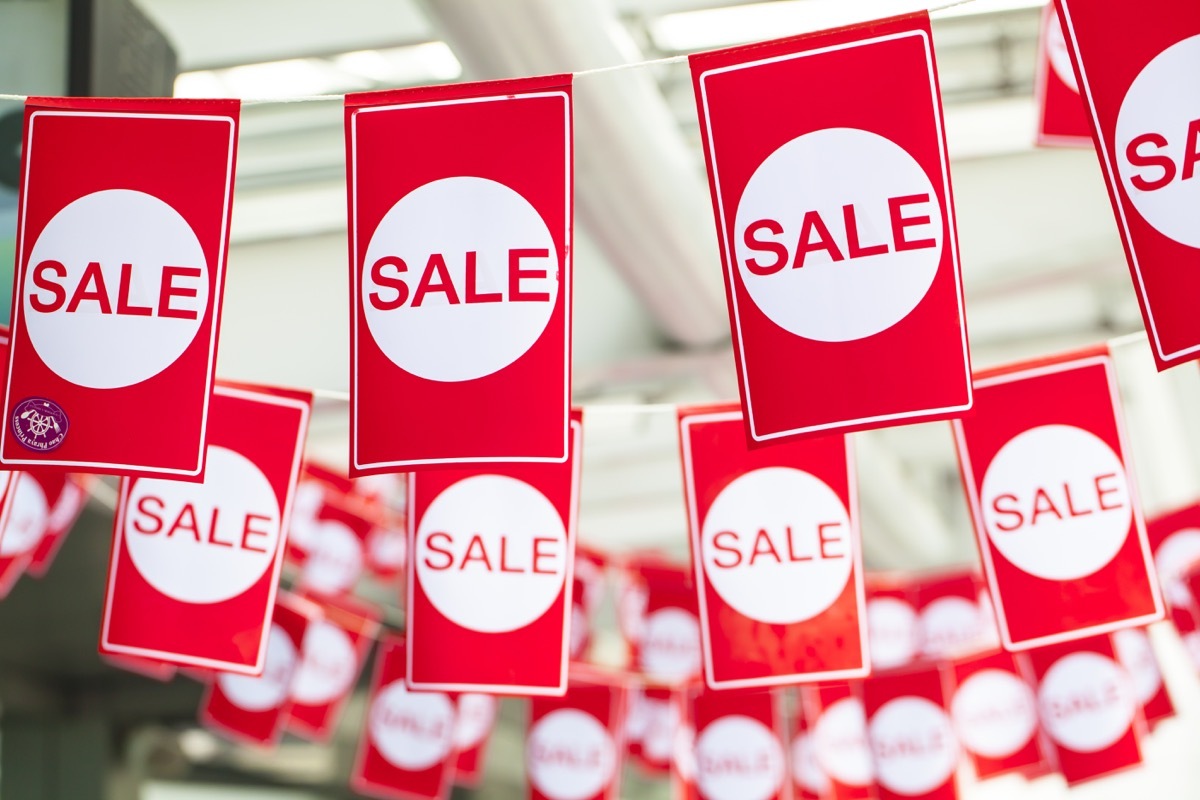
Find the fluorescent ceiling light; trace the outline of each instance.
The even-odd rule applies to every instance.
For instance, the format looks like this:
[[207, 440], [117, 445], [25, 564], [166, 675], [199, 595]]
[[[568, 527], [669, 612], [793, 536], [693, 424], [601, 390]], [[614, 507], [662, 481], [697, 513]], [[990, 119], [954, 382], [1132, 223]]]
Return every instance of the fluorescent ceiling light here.
[[[651, 36], [658, 49], [667, 52], [694, 52], [737, 44], [767, 40], [923, 10], [936, 2], [925, 3], [918, 0], [859, 0], [851, 4], [841, 0], [777, 0], [773, 2], [764, 2], [666, 14], [652, 21], [649, 26]], [[971, 0], [934, 14], [935, 18], [975, 15], [1042, 7], [1045, 0]]]
[[429, 42], [416, 45], [350, 52], [323, 58], [300, 58], [248, 64], [225, 68], [181, 73], [175, 81], [175, 97], [291, 98], [301, 96], [339, 93], [453, 80], [461, 76], [461, 65], [444, 42]]

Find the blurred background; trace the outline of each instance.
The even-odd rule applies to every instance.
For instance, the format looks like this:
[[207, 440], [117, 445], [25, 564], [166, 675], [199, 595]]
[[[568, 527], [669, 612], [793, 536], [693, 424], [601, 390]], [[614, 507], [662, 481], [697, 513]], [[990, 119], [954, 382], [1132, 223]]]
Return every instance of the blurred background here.
[[[342, 0], [0, 0], [0, 93], [270, 98], [244, 106], [218, 374], [231, 379], [344, 391], [349, 371], [343, 111], [340, 102], [287, 102], [290, 97], [592, 69], [798, 33], [928, 7], [891, 0]], [[578, 77], [575, 86], [576, 176], [574, 394], [587, 409], [580, 541], [614, 554], [654, 547], [685, 561], [687, 545], [675, 416], [669, 404], [736, 398], [737, 389], [714, 229], [688, 65], [677, 62]], [[1090, 148], [1036, 148], [1035, 70], [1042, 4], [1034, 0], [976, 0], [934, 13], [933, 26], [951, 160], [972, 355], [976, 368], [1112, 339], [1141, 493], [1148, 515], [1189, 504], [1200, 496], [1200, 380], [1194, 364], [1156, 374], [1096, 157]], [[0, 797], [68, 800], [301, 800], [343, 797], [360, 727], [365, 683], [355, 693], [331, 746], [288, 738], [271, 753], [224, 742], [194, 722], [202, 686], [184, 677], [162, 682], [109, 667], [95, 653], [112, 516], [113, 485], [100, 482], [47, 577], [21, 580], [0, 606]], [[940, 423], [855, 434], [866, 564], [875, 569], [915, 571], [975, 565], [976, 551], [947, 424]], [[1200, 681], [1172, 630], [1151, 631], [1179, 711], [1148, 739], [1144, 768], [1072, 790], [1080, 798], [1194, 797], [1200, 781]], [[522, 798], [523, 702], [505, 701], [488, 754], [485, 783], [454, 797]], [[20, 104], [0, 101], [0, 309], [10, 303]], [[309, 440], [310, 458], [343, 470], [347, 451], [346, 404], [330, 397], [319, 400]], [[1065, 796], [1062, 781], [1005, 779], [963, 787], [967, 798]], [[624, 656], [611, 591], [597, 611], [593, 653], [608, 664]], [[358, 594], [389, 607], [389, 622], [399, 623], [398, 584], [364, 576]], [[667, 798], [668, 786], [628, 769], [621, 797]]]

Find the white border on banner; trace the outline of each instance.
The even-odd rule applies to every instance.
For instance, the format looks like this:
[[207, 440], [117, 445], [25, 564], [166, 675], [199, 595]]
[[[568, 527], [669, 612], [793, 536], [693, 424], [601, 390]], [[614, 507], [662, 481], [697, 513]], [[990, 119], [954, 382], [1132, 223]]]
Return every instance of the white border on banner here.
[[568, 542], [568, 559], [561, 596], [564, 602], [559, 684], [555, 686], [536, 687], [500, 684], [420, 683], [412, 679], [414, 640], [414, 586], [418, 579], [415, 566], [416, 542], [415, 485], [418, 479], [416, 473], [407, 480], [407, 508], [406, 521], [409, 557], [406, 582], [405, 655], [405, 685], [412, 690], [491, 693], [505, 695], [563, 697], [568, 687], [571, 613], [578, 520], [578, 497], [582, 468], [582, 424], [572, 418], [569, 422], [572, 445], [567, 457], [572, 458], [571, 485], [567, 522]]
[[748, 425], [751, 437], [759, 443], [783, 437], [858, 426], [863, 424], [925, 417], [969, 410], [972, 406], [973, 388], [969, 367], [970, 363], [956, 229], [940, 97], [934, 70], [934, 60], [929, 37], [922, 29], [877, 37], [708, 70], [700, 75], [701, 101], [704, 108], [704, 129], [711, 158], [715, 197], [720, 217], [720, 235], [726, 255], [725, 269], [729, 282], [729, 297], [739, 335], [735, 336], [741, 375], [746, 375], [746, 362], [742, 338], [740, 334], [741, 322], [736, 289], [735, 258], [732, 243], [727, 233], [727, 222], [709, 111], [706, 81], [710, 76], [786, 61], [911, 37], [920, 37], [924, 45], [942, 170], [941, 185], [945, 200], [945, 212], [956, 292], [964, 362], [967, 367], [965, 404], [921, 411], [901, 412], [802, 427], [760, 435], [755, 428], [749, 380], [743, 380]]
[[351, 364], [353, 384], [351, 395], [355, 406], [352, 410], [351, 457], [355, 469], [371, 469], [438, 464], [534, 463], [563, 463], [569, 458], [570, 386], [572, 280], [573, 276], [573, 161], [571, 104], [566, 91], [524, 93], [356, 108], [351, 111], [350, 132], [351, 155], [349, 169], [351, 183], [348, 200], [352, 223], [348, 232], [353, 262], [351, 266], [353, 279], [352, 304], [352, 344], [357, 362], [359, 347], [359, 317], [362, 287], [362, 279], [356, 230], [358, 226], [357, 181], [358, 168], [357, 153], [357, 122], [359, 115], [372, 112], [491, 102], [517, 101], [531, 99], [561, 98], [564, 104], [564, 180], [566, 191], [563, 225], [565, 256], [561, 271], [567, 276], [559, 291], [564, 303], [564, 407], [568, 424], [564, 425], [563, 456], [558, 458], [490, 456], [480, 457], [417, 459], [364, 463], [358, 461], [358, 370], [356, 364]]
[[1016, 642], [1011, 638], [1003, 602], [999, 592], [991, 549], [985, 527], [979, 495], [961, 420], [952, 420], [955, 444], [981, 555], [1004, 649], [1011, 652], [1020, 652], [1047, 645], [1072, 641], [1127, 628], [1144, 626], [1163, 619], [1164, 611], [1160, 588], [1152, 562], [1152, 556], [1140, 501], [1131, 466], [1131, 457], [1111, 355], [1084, 357], [995, 376], [977, 381], [976, 386], [981, 388], [1100, 365], [1105, 371], [1121, 455], [1134, 515], [1133, 527], [1139, 543], [1145, 569], [1149, 580], [1155, 613]]
[[1161, 343], [1152, 307], [1147, 294], [1140, 263], [1129, 227], [1126, 211], [1127, 200], [1122, 191], [1108, 143], [1103, 133], [1093, 99], [1091, 86], [1086, 69], [1080, 54], [1074, 26], [1067, 0], [1057, 0], [1066, 28], [1075, 66], [1078, 70], [1082, 92], [1094, 127], [1096, 148], [1100, 156], [1112, 197], [1114, 209], [1135, 279], [1139, 296], [1156, 354], [1162, 362], [1178, 361], [1193, 353], [1200, 352], [1200, 344], [1166, 353]]
[[254, 666], [249, 666], [138, 647], [114, 644], [108, 640], [112, 601], [112, 589], [120, 556], [124, 546], [124, 515], [132, 480], [156, 480], [156, 478], [125, 478], [121, 480], [120, 499], [117, 505], [101, 636], [101, 645], [107, 652], [151, 658], [174, 664], [194, 666], [258, 677], [265, 667], [266, 646], [277, 595], [289, 528], [294, 492], [298, 479], [311, 410], [309, 404], [300, 400], [269, 393], [217, 386], [212, 394], [300, 410], [301, 415], [296, 444], [280, 518], [281, 528], [273, 565], [262, 635]]
[[805, 673], [791, 673], [779, 676], [718, 681], [714, 675], [706, 589], [709, 584], [701, 556], [700, 526], [694, 483], [691, 443], [689, 434], [691, 425], [739, 421], [743, 419], [741, 410], [685, 415], [680, 420], [680, 438], [685, 479], [684, 484], [692, 549], [692, 561], [698, 603], [706, 685], [714, 690], [794, 685], [800, 680], [807, 682], [863, 678], [870, 674], [869, 642], [866, 628], [865, 583], [862, 562], [862, 543], [858, 514], [855, 462], [851, 438], [843, 434], [846, 461], [848, 506], [847, 510], [851, 525], [852, 551], [860, 647], [863, 663], [861, 668]]
[[[16, 262], [21, 265], [34, 140], [34, 124], [39, 116], [60, 116], [153, 119], [226, 123], [230, 127], [224, 202], [217, 261], [214, 266], [215, 292], [210, 299], [212, 315], [205, 389], [206, 396], [211, 396], [215, 372], [216, 342], [220, 326], [220, 313], [225, 267], [225, 258], [232, 199], [237, 126], [230, 116], [170, 114], [150, 114], [92, 111], [47, 110], [30, 113], [27, 149], [23, 157], [24, 175], [21, 209], [16, 241]], [[164, 475], [198, 476], [202, 473], [207, 440], [208, 406], [206, 401], [202, 415], [200, 441], [195, 470], [175, 469], [143, 465], [115, 464], [108, 462], [10, 458], [4, 463], [37, 466], [91, 467], [112, 468]], [[17, 287], [14, 299], [10, 335], [14, 341], [20, 326], [24, 292], [24, 264], [16, 271]], [[11, 392], [13, 359], [10, 355], [5, 387], [6, 396]], [[7, 422], [0, 424], [0, 453], [5, 445], [9, 427]]]

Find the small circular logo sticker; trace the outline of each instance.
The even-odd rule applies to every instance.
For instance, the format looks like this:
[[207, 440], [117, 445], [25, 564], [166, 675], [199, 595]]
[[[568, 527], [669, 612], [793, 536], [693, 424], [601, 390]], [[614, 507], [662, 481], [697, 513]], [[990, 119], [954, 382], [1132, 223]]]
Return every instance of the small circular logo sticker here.
[[58, 404], [45, 398], [33, 397], [24, 400], [17, 405], [13, 411], [12, 424], [13, 433], [19, 443], [28, 449], [39, 452], [53, 451], [61, 445], [68, 431], [69, 423], [66, 413]]

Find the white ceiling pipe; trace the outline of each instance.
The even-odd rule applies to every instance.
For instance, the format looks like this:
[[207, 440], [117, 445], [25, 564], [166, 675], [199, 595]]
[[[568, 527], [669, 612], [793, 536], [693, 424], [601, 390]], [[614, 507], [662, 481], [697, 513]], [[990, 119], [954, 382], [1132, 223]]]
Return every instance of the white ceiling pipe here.
[[[691, 346], [714, 344], [728, 335], [723, 287], [708, 189], [701, 170], [649, 69], [639, 69], [579, 78], [574, 90], [576, 203], [580, 222], [585, 224], [606, 255], [645, 302], [666, 335], [676, 342]], [[456, 54], [469, 78], [486, 79], [575, 71], [623, 63], [640, 57], [614, 12], [601, 0], [509, 0], [427, 0], [426, 10]]]

